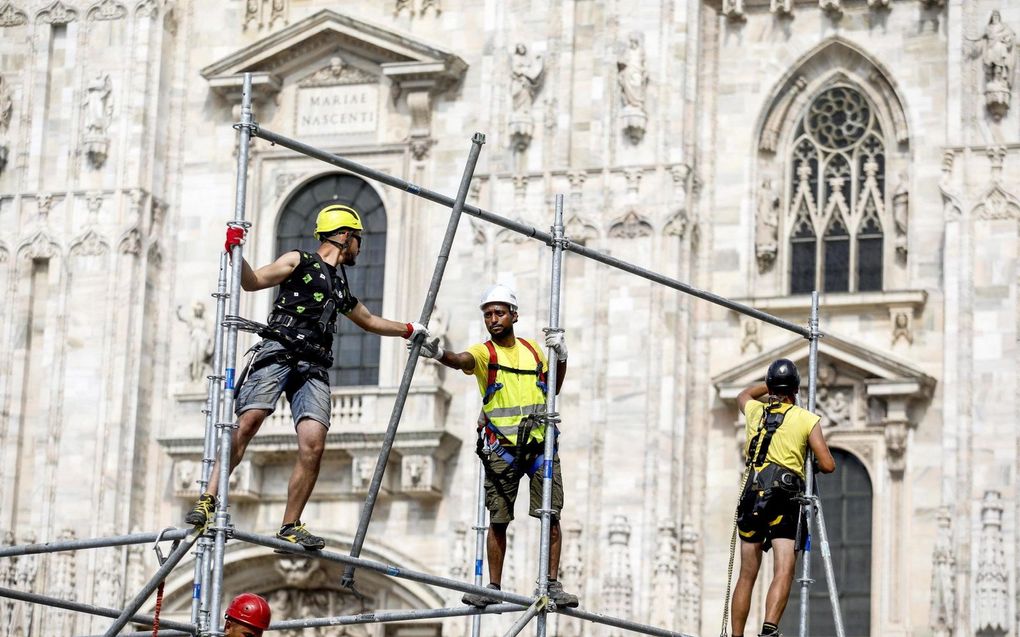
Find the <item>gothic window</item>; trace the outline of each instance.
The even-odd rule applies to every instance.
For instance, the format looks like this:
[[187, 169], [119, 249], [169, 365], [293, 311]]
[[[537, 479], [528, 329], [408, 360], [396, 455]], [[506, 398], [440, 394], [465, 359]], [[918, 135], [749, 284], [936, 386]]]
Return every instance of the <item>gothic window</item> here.
[[792, 294], [804, 294], [816, 289], [827, 292], [846, 292], [882, 290], [883, 224], [885, 205], [885, 145], [883, 133], [874, 108], [863, 95], [849, 86], [838, 85], [826, 89], [813, 99], [796, 127], [790, 167], [790, 200], [785, 227], [790, 247], [790, 288]]
[[[373, 313], [380, 314], [382, 309], [387, 221], [385, 208], [377, 193], [363, 180], [355, 176], [343, 174], [331, 174], [319, 178], [305, 185], [288, 200], [280, 216], [277, 231], [277, 254], [296, 249], [315, 251], [320, 244], [313, 236], [317, 212], [326, 204], [335, 202], [350, 205], [360, 212], [364, 227], [361, 249], [356, 267], [345, 267], [352, 293]], [[378, 385], [380, 337], [363, 331], [346, 318], [339, 317], [333, 349], [334, 367], [329, 371], [332, 386]]]
[[[865, 468], [854, 455], [838, 449], [831, 449], [837, 465], [837, 471], [830, 475], [819, 475], [816, 481], [826, 525], [846, 637], [866, 637], [870, 635], [872, 527], [872, 486]], [[814, 637], [832, 637], [836, 636], [823, 564], [818, 550], [817, 525], [813, 525], [811, 574], [815, 581], [810, 590], [809, 632]], [[789, 604], [783, 618], [781, 630], [785, 634], [797, 634], [800, 601], [799, 586], [795, 581]], [[801, 567], [798, 563], [798, 576]]]

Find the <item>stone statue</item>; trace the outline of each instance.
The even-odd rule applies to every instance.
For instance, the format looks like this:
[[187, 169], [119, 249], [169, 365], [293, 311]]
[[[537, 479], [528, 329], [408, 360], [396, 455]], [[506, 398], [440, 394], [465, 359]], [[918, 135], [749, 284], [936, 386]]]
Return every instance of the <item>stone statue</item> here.
[[618, 78], [623, 106], [621, 117], [624, 127], [624, 131], [633, 143], [638, 143], [644, 134], [647, 121], [645, 105], [648, 76], [641, 34], [633, 31], [628, 37], [626, 48], [617, 62]]
[[86, 88], [85, 100], [83, 104], [84, 113], [83, 132], [83, 150], [93, 167], [98, 168], [104, 164], [107, 157], [109, 143], [108, 132], [113, 111], [112, 99], [112, 83], [109, 74], [100, 74], [91, 79]]
[[980, 40], [979, 50], [985, 71], [986, 83], [985, 89], [986, 105], [990, 113], [997, 119], [1002, 117], [1009, 109], [1015, 59], [1015, 32], [1002, 22], [999, 10], [993, 10], [988, 24]]
[[530, 144], [533, 128], [532, 108], [536, 94], [542, 83], [544, 72], [544, 62], [541, 55], [529, 56], [526, 44], [517, 43], [512, 57], [511, 76], [512, 113], [510, 124], [510, 135], [515, 150], [524, 151]]
[[[6, 79], [0, 74], [0, 136], [4, 136], [9, 128], [13, 110], [13, 98]], [[4, 139], [0, 139], [0, 173], [1, 175], [6, 166], [9, 154], [9, 148]]]
[[896, 250], [897, 254], [901, 259], [905, 259], [907, 254], [907, 238], [909, 203], [909, 193], [905, 174], [900, 173], [899, 182], [892, 198], [894, 223], [896, 232]]
[[773, 184], [773, 179], [767, 176], [762, 182], [758, 195], [757, 208], [755, 245], [759, 271], [763, 273], [771, 269], [775, 261], [778, 250], [778, 234], [780, 199], [779, 193]]
[[196, 301], [192, 307], [192, 317], [184, 317], [181, 306], [177, 307], [177, 318], [188, 326], [190, 340], [188, 350], [188, 374], [191, 382], [198, 382], [202, 379], [206, 366], [211, 364], [212, 348], [213, 344], [207, 322], [204, 316], [205, 307], [203, 303]]
[[952, 519], [949, 507], [941, 506], [937, 514], [937, 530], [933, 558], [930, 613], [930, 624], [933, 637], [952, 637], [956, 609], [955, 588], [955, 556], [953, 550]]

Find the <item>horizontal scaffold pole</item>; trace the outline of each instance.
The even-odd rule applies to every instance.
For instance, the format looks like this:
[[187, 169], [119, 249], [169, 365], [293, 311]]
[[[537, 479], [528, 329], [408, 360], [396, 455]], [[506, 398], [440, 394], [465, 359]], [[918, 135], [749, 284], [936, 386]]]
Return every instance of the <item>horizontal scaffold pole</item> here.
[[[0, 548], [0, 558], [56, 552], [130, 545], [153, 542], [160, 537], [160, 533], [135, 533], [126, 535], [75, 540], [65, 540], [34, 544], [6, 546]], [[173, 529], [162, 533], [161, 540], [171, 541], [183, 539], [190, 531], [186, 529]]]
[[232, 538], [263, 546], [308, 557], [312, 557], [374, 571], [390, 576], [469, 593], [478, 593], [523, 607], [531, 606], [533, 598], [513, 593], [487, 588], [456, 580], [401, 568], [391, 565], [324, 550], [320, 551], [308, 551], [290, 542], [235, 529]]
[[[0, 588], [0, 597], [12, 599], [29, 603], [39, 604], [62, 609], [110, 618], [116, 618], [121, 614], [120, 610], [60, 599], [33, 593], [29, 593], [6, 588]], [[194, 634], [195, 627], [186, 623], [160, 619], [161, 630], [164, 627], [184, 631], [182, 634]], [[153, 626], [153, 616], [138, 614], [130, 616], [130, 623], [143, 626]], [[151, 635], [151, 629], [147, 634]]]
[[[808, 328], [777, 317], [752, 307], [695, 287], [568, 240], [564, 244], [564, 249], [579, 255], [726, 308], [776, 326], [807, 338], [811, 335]], [[404, 191], [449, 208], [454, 206], [455, 200], [450, 197], [301, 142], [260, 127], [255, 127], [254, 135], [270, 142]], [[466, 203], [463, 207], [464, 213], [550, 245], [554, 242], [552, 235], [534, 227], [487, 211]]]
[[411, 621], [488, 614], [496, 614], [520, 611], [521, 607], [516, 604], [505, 603], [492, 605], [482, 608], [467, 606], [447, 608], [430, 609], [382, 610], [354, 615], [281, 621], [272, 623], [268, 630], [288, 630], [300, 628], [313, 628], [330, 626]]
[[[177, 637], [192, 636], [196, 633], [176, 630], [163, 630], [163, 622], [161, 622], [159, 637]], [[152, 631], [138, 632], [119, 633], [117, 637], [152, 637]], [[103, 637], [100, 635], [92, 635], [87, 637]]]

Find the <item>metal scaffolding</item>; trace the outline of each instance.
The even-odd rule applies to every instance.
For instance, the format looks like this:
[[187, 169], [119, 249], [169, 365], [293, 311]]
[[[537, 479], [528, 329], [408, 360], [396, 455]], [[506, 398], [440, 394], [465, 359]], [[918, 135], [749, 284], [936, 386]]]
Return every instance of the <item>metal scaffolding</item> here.
[[[306, 551], [293, 543], [240, 530], [232, 525], [228, 507], [235, 382], [243, 245], [234, 245], [230, 255], [221, 254], [215, 300], [217, 329], [213, 349], [213, 375], [209, 376], [205, 413], [206, 429], [199, 489], [205, 492], [218, 456], [218, 496], [214, 520], [207, 529], [167, 529], [160, 533], [137, 533], [112, 537], [0, 547], [0, 558], [165, 541], [174, 542], [169, 554], [139, 592], [120, 611], [1, 587], [1, 597], [116, 619], [103, 636], [152, 634], [121, 632], [129, 624], [152, 627], [155, 618], [137, 612], [180, 561], [195, 547], [194, 581], [190, 622], [158, 621], [163, 635], [222, 636], [223, 561], [227, 541], [234, 540], [345, 565], [341, 585], [353, 588], [355, 568], [461, 592], [482, 594], [501, 601], [481, 609], [470, 606], [432, 609], [386, 610], [336, 617], [288, 619], [271, 623], [270, 630], [472, 616], [471, 637], [479, 637], [481, 615], [515, 612], [521, 613], [505, 637], [514, 637], [535, 618], [538, 637], [546, 637], [546, 623], [549, 612], [659, 637], [691, 637], [679, 632], [580, 609], [558, 608], [548, 599], [548, 574], [552, 520], [552, 482], [556, 435], [546, 435], [537, 591], [533, 597], [481, 587], [485, 536], [484, 473], [479, 468], [474, 579], [469, 583], [360, 558], [361, 552], [420, 351], [421, 339], [413, 341], [349, 556], [328, 550]], [[546, 332], [560, 331], [562, 262], [564, 252], [571, 252], [789, 331], [809, 339], [809, 409], [814, 409], [819, 331], [817, 293], [813, 294], [811, 321], [807, 328], [575, 243], [563, 235], [563, 195], [556, 195], [554, 223], [550, 233], [465, 203], [485, 135], [475, 134], [455, 199], [262, 128], [255, 122], [252, 111], [252, 75], [244, 74], [240, 122], [234, 126], [239, 136], [234, 217], [226, 225], [245, 229], [250, 225], [245, 219], [249, 150], [253, 136], [452, 209], [449, 221], [419, 321], [427, 326], [433, 310], [461, 215], [465, 213], [547, 244], [552, 251], [549, 323]], [[820, 502], [814, 492], [809, 452], [804, 507], [816, 520], [838, 637], [844, 634]], [[556, 365], [549, 364], [546, 427], [558, 424]], [[806, 637], [810, 567], [806, 552], [801, 579], [800, 636]], [[555, 354], [550, 348], [546, 360], [555, 361]]]

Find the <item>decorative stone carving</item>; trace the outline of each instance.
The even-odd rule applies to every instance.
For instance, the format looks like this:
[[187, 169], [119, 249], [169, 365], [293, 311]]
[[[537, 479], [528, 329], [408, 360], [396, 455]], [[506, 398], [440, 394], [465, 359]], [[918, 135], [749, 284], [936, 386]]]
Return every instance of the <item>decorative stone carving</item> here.
[[756, 230], [755, 243], [756, 257], [760, 274], [770, 270], [774, 265], [778, 251], [778, 236], [779, 216], [781, 201], [779, 193], [775, 186], [771, 177], [767, 177], [762, 180], [758, 195], [756, 211]]
[[82, 142], [82, 149], [92, 166], [98, 169], [104, 164], [107, 158], [109, 145], [108, 131], [113, 113], [112, 94], [112, 84], [109, 74], [102, 73], [96, 76], [89, 82], [86, 88], [86, 95], [82, 106], [84, 113], [84, 120]]
[[291, 185], [301, 177], [301, 173], [278, 173], [275, 177], [275, 182], [274, 197], [279, 198], [288, 191]]
[[836, 387], [822, 386], [818, 388], [816, 399], [816, 410], [828, 419], [827, 425], [831, 427], [848, 427], [851, 423], [852, 387]]
[[[271, 591], [260, 591], [268, 600], [274, 616], [287, 617], [325, 617], [360, 614], [371, 608], [377, 608], [377, 601], [372, 597], [358, 593], [321, 587], [312, 587], [304, 588], [286, 587]], [[361, 626], [340, 625], [314, 629], [316, 637], [367, 637], [370, 633]], [[309, 634], [309, 629], [297, 629], [280, 631], [281, 637], [302, 637]]]
[[830, 18], [837, 19], [842, 17], [843, 11], [841, 0], [819, 0], [819, 7], [828, 14]]
[[623, 106], [620, 116], [624, 133], [632, 143], [637, 144], [643, 138], [647, 123], [647, 114], [645, 106], [648, 77], [642, 36], [640, 32], [631, 32], [625, 50], [617, 61], [618, 78]]
[[261, 474], [258, 466], [249, 460], [243, 460], [235, 469], [231, 474], [228, 483], [232, 497], [238, 500], [252, 500], [260, 497], [260, 480]]
[[933, 637], [952, 637], [954, 630], [956, 611], [955, 589], [956, 567], [953, 549], [952, 517], [949, 507], [943, 505], [937, 513], [937, 526], [935, 544], [933, 551], [933, 564], [931, 590], [930, 623]]
[[[564, 540], [562, 556], [560, 564], [561, 579], [569, 590], [575, 591], [584, 606], [584, 590], [585, 586], [583, 549], [582, 540], [582, 526], [575, 521], [567, 523], [563, 526]], [[560, 615], [559, 620], [558, 633], [564, 637], [581, 637], [583, 630], [583, 621], [566, 615]]]
[[895, 421], [885, 423], [884, 428], [888, 464], [890, 472], [897, 476], [901, 476], [905, 469], [906, 461], [905, 453], [907, 448], [908, 426], [906, 422], [899, 422]]
[[901, 262], [905, 263], [908, 250], [907, 241], [909, 214], [909, 192], [905, 173], [900, 173], [898, 184], [892, 198], [894, 220], [896, 235], [896, 252]]
[[305, 556], [294, 554], [286, 554], [274, 560], [274, 569], [281, 577], [287, 586], [297, 588], [303, 588], [318, 587], [325, 583], [327, 577], [320, 560]]
[[412, 156], [420, 162], [426, 158], [429, 150], [434, 142], [430, 135], [431, 127], [431, 96], [428, 90], [411, 90], [407, 96], [407, 102], [411, 115], [412, 120], [409, 138], [409, 143]]
[[27, 17], [26, 13], [18, 8], [12, 2], [6, 2], [0, 6], [0, 27], [13, 27], [25, 25], [27, 21]]
[[891, 345], [895, 346], [901, 339], [908, 344], [913, 344], [912, 323], [912, 317], [909, 310], [889, 308], [892, 315], [892, 330]]
[[373, 84], [379, 81], [377, 77], [365, 71], [346, 63], [339, 54], [332, 56], [327, 64], [300, 80], [298, 85], [303, 88], [343, 85], [360, 84], [368, 83]]
[[277, 22], [287, 23], [286, 17], [287, 13], [287, 0], [271, 0], [271, 12], [269, 20], [269, 28], [273, 28]]
[[[418, 0], [417, 16], [424, 18], [431, 12], [435, 18], [441, 14], [442, 9], [440, 0]], [[395, 0], [394, 7], [394, 16], [398, 17], [406, 12], [409, 17], [414, 18], [416, 14], [415, 5], [415, 0]]]
[[[771, 153], [775, 152], [779, 136], [788, 119], [787, 113], [795, 100], [807, 88], [807, 79], [802, 76], [797, 76], [790, 87], [780, 95], [770, 112], [764, 126], [759, 144], [759, 150]], [[787, 0], [791, 3], [787, 14], [792, 14], [792, 0]], [[778, 1], [773, 0], [774, 4]]]
[[[631, 528], [626, 516], [616, 514], [608, 528], [608, 567], [603, 583], [603, 595], [607, 608], [607, 614], [617, 617], [628, 619], [632, 616], [633, 581], [631, 573], [631, 558], [629, 548]], [[626, 634], [620, 629], [612, 628], [605, 633], [612, 637], [622, 637]]]
[[653, 233], [653, 228], [651, 224], [640, 216], [635, 210], [632, 210], [619, 220], [613, 223], [608, 231], [608, 235], [612, 238], [630, 239], [651, 236]]
[[150, 222], [149, 235], [150, 239], [158, 237], [162, 233], [163, 225], [166, 216], [168, 205], [162, 200], [155, 197], [151, 197], [150, 202], [151, 207], [150, 210], [151, 215]]
[[135, 15], [140, 18], [142, 17], [155, 18], [158, 14], [158, 6], [155, 0], [141, 0], [136, 6], [135, 11]]
[[686, 234], [689, 224], [689, 219], [687, 211], [685, 207], [678, 207], [669, 217], [663, 227], [663, 231], [666, 236], [671, 236], [678, 237], [682, 239]]
[[102, 0], [97, 4], [92, 6], [87, 13], [87, 21], [92, 21], [115, 20], [123, 18], [127, 13], [126, 7], [122, 4], [113, 0]]
[[200, 383], [206, 375], [207, 368], [211, 373], [211, 359], [213, 352], [212, 332], [208, 319], [204, 316], [205, 304], [197, 300], [193, 305], [189, 316], [184, 315], [182, 306], [177, 306], [176, 315], [179, 321], [185, 324], [188, 334], [187, 363], [188, 378], [193, 383]]
[[888, 9], [891, 0], [867, 0], [867, 4], [870, 9]]
[[975, 579], [975, 623], [978, 635], [982, 637], [1003, 637], [1010, 629], [1009, 614], [1009, 578], [1004, 555], [1004, 541], [1002, 527], [1003, 505], [999, 491], [990, 490], [985, 492], [982, 503], [981, 516], [982, 529], [980, 538], [978, 564]]
[[[14, 631], [16, 601], [9, 598], [1, 598], [0, 603], [0, 626], [0, 630], [4, 630], [4, 637]], [[0, 560], [0, 586], [14, 589], [17, 585], [16, 566], [19, 559], [17, 556]], [[12, 546], [17, 543], [13, 532], [8, 531], [4, 533], [3, 546]]]
[[18, 251], [18, 257], [20, 261], [25, 262], [37, 259], [53, 259], [59, 252], [58, 246], [54, 240], [46, 234], [42, 232], [38, 232], [21, 245]]
[[680, 543], [679, 626], [683, 629], [695, 630], [700, 624], [701, 596], [701, 583], [700, 570], [697, 552], [699, 536], [693, 525], [684, 523], [681, 529]]
[[123, 254], [129, 254], [137, 256], [141, 253], [141, 244], [142, 240], [140, 231], [136, 228], [131, 228], [122, 237], [118, 245], [119, 252]]
[[722, 5], [722, 14], [729, 20], [735, 22], [741, 22], [746, 20], [746, 15], [744, 11], [744, 0], [723, 0]]
[[584, 243], [598, 238], [598, 229], [596, 225], [589, 220], [581, 216], [576, 212], [572, 212], [564, 225], [565, 236], [571, 240], [580, 243]]
[[985, 88], [986, 108], [993, 118], [998, 119], [1004, 116], [1010, 107], [1013, 72], [1015, 64], [1015, 32], [1002, 21], [1000, 12], [993, 9], [984, 33], [980, 38], [978, 47], [985, 72]]
[[69, 7], [59, 0], [55, 1], [37, 14], [37, 19], [39, 22], [46, 23], [53, 25], [60, 25], [69, 23], [77, 19], [77, 11]]
[[529, 55], [526, 44], [518, 43], [512, 56], [511, 69], [511, 86], [512, 112], [509, 125], [513, 150], [524, 152], [530, 144], [533, 132], [532, 108], [536, 94], [541, 87], [544, 76], [544, 62], [541, 54]]
[[676, 523], [671, 520], [663, 520], [658, 524], [652, 581], [652, 624], [660, 626], [676, 626], [675, 611], [678, 603], [679, 583], [678, 577], [679, 567], [678, 559], [679, 555]]
[[770, 12], [781, 17], [792, 16], [793, 12], [793, 0], [770, 0]]
[[1020, 219], [1020, 202], [1011, 194], [1002, 188], [999, 184], [995, 184], [986, 194], [975, 208], [974, 216], [979, 219]]
[[191, 498], [197, 495], [198, 489], [198, 485], [201, 475], [201, 462], [189, 459], [175, 461], [173, 468], [173, 487], [175, 496], [181, 498]]
[[101, 256], [105, 254], [109, 251], [109, 246], [105, 240], [94, 230], [90, 228], [82, 235], [74, 240], [71, 246], [70, 253], [71, 257], [80, 257]]
[[9, 155], [9, 146], [6, 139], [12, 117], [13, 109], [13, 96], [9, 86], [9, 81], [2, 75], [0, 75], [0, 174], [2, 174], [7, 164]]
[[[26, 555], [18, 557], [14, 567], [14, 579], [12, 588], [27, 592], [34, 592], [36, 580], [38, 573], [38, 555]], [[8, 637], [16, 637], [27, 636], [33, 634], [33, 621], [36, 608], [35, 604], [24, 604], [21, 610], [19, 622], [16, 611], [11, 625], [7, 626]], [[33, 531], [27, 531], [19, 539], [18, 544], [33, 544], [37, 542], [37, 537]]]
[[252, 23], [258, 24], [260, 20], [260, 16], [262, 0], [246, 0], [245, 5], [245, 13], [243, 23], [243, 29], [247, 30]]
[[404, 455], [401, 461], [402, 466], [401, 477], [401, 490], [406, 493], [416, 495], [441, 496], [436, 461], [431, 455]]
[[399, 17], [402, 13], [407, 12], [409, 16], [413, 17], [414, 11], [413, 0], [395, 0], [393, 13], [395, 17]]
[[945, 0], [921, 0], [921, 5], [928, 9], [941, 9], [945, 7]]
[[440, 0], [421, 0], [420, 16], [424, 17], [431, 11], [435, 17], [438, 17], [442, 12]]
[[[52, 566], [47, 587], [47, 594], [59, 599], [74, 599], [76, 592], [76, 552], [59, 552], [52, 557]], [[53, 623], [54, 635], [76, 635], [75, 626], [77, 613], [69, 611], [55, 611], [50, 618]], [[59, 537], [59, 541], [69, 541], [77, 538], [74, 529], [63, 529]]]
[[749, 349], [753, 348], [758, 352], [762, 352], [762, 346], [758, 320], [741, 315], [740, 320], [742, 327], [743, 335], [741, 343], [741, 354], [743, 354]]
[[40, 221], [46, 222], [52, 209], [53, 199], [53, 195], [48, 193], [42, 193], [35, 196], [37, 204], [38, 213]]
[[352, 490], [356, 493], [367, 493], [372, 480], [377, 460], [375, 456], [360, 455], [352, 457]]

